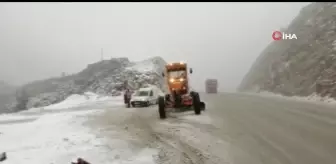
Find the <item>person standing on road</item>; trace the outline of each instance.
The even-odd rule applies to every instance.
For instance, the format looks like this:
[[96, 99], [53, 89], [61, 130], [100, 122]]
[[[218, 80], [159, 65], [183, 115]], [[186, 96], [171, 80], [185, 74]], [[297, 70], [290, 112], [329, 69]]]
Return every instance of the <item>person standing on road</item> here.
[[126, 105], [131, 98], [132, 93], [130, 93], [132, 92], [128, 89], [127, 88], [124, 94], [124, 99]]

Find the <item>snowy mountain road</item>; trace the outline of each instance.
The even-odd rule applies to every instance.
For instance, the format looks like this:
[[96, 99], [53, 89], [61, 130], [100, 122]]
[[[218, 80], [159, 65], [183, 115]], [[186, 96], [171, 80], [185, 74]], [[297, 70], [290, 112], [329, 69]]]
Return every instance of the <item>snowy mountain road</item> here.
[[336, 109], [330, 105], [284, 99], [272, 97], [267, 98], [263, 97], [239, 94], [225, 94], [218, 96], [210, 96], [206, 97], [212, 106], [209, 110], [209, 115], [222, 120], [222, 128], [218, 134], [227, 134], [231, 145], [229, 152], [234, 163], [241, 164], [314, 164], [318, 163], [329, 164], [335, 163], [336, 159]]
[[221, 164], [225, 163], [244, 164], [315, 164], [319, 163], [328, 164], [333, 164], [336, 160], [336, 110], [330, 105], [326, 105], [309, 102], [305, 102], [271, 97], [265, 98], [266, 97], [229, 93], [225, 94], [209, 95], [202, 95], [207, 105], [207, 111], [198, 117], [192, 113], [171, 114], [167, 120], [159, 120], [156, 106], [149, 108], [126, 109], [115, 111], [108, 111], [98, 119], [95, 120], [98, 125], [112, 126], [133, 136], [132, 140], [134, 144], [144, 147], [155, 147], [161, 150], [155, 162], [162, 164], [171, 163], [177, 164], [182, 163], [208, 164], [213, 163]]

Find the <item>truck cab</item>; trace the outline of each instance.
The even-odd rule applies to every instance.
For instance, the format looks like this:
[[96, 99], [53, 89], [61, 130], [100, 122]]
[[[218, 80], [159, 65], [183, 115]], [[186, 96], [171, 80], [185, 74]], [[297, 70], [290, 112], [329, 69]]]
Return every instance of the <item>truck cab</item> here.
[[187, 63], [182, 62], [176, 62], [174, 63], [170, 63], [165, 66], [165, 72], [162, 73], [162, 75], [165, 79], [168, 87], [168, 93], [164, 96], [159, 96], [158, 103], [160, 119], [166, 119], [166, 112], [182, 112], [187, 111], [194, 110], [195, 114], [197, 115], [201, 114], [201, 110], [205, 110], [205, 103], [200, 100], [200, 96], [198, 92], [194, 91], [190, 91], [190, 86], [189, 82], [188, 73], [192, 74], [194, 72], [190, 67], [188, 71]]
[[[182, 62], [178, 62], [180, 63], [170, 63], [165, 66], [166, 68], [166, 72], [162, 74], [164, 75], [162, 76], [166, 76], [166, 82], [170, 93], [177, 92], [181, 94], [187, 94], [189, 91], [189, 87], [188, 82], [189, 84], [188, 73], [187, 64]], [[190, 73], [192, 73], [192, 69], [190, 67], [189, 72]]]

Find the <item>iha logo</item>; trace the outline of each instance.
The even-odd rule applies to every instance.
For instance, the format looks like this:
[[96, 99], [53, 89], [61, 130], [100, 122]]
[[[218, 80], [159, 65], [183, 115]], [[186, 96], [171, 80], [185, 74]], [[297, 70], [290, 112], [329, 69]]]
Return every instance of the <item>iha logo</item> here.
[[277, 41], [280, 40], [285, 40], [298, 39], [296, 35], [295, 34], [291, 34], [278, 31], [274, 31], [272, 35], [273, 40]]

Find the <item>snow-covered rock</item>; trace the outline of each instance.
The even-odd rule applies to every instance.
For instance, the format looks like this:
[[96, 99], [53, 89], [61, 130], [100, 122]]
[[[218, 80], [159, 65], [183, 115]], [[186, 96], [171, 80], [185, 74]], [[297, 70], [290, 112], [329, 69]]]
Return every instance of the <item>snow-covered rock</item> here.
[[283, 32], [296, 34], [298, 40], [288, 40], [274, 41], [262, 52], [253, 65], [250, 70], [244, 78], [238, 89], [240, 91], [249, 91], [253, 90], [259, 92], [266, 91], [281, 94], [287, 96], [308, 96], [314, 94], [321, 96], [325, 96], [336, 97], [336, 51], [335, 47], [336, 33], [336, 12], [335, 3], [311, 3], [302, 9], [299, 14]]
[[140, 62], [131, 62], [126, 58], [113, 58], [110, 60], [106, 60], [91, 64], [90, 64], [82, 71], [76, 74], [67, 76], [39, 81], [28, 84], [23, 87], [30, 97], [26, 107], [28, 108], [46, 106], [62, 101], [70, 95], [76, 94], [81, 95], [87, 92], [91, 92], [102, 95], [120, 96], [122, 91], [127, 87], [133, 89], [139, 88], [149, 84], [154, 85], [162, 89], [165, 87], [163, 78], [160, 73], [164, 70], [164, 65], [167, 63], [160, 57], [154, 57]]

